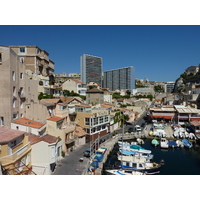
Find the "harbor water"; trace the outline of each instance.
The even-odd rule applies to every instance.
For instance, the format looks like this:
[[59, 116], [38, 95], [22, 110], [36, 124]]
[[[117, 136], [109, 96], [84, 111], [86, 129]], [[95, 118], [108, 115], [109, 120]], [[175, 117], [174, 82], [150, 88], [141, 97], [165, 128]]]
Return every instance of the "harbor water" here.
[[[154, 154], [153, 162], [158, 162], [158, 163], [162, 160], [164, 160], [164, 164], [161, 168], [160, 173], [157, 175], [200, 175], [200, 146], [197, 144], [193, 144], [193, 147], [189, 149], [189, 148], [182, 147], [184, 148], [175, 148], [161, 149], [159, 146], [155, 147], [151, 144], [151, 139], [145, 139], [143, 145], [140, 145], [144, 148], [152, 151], [153, 156]], [[105, 164], [106, 166], [114, 164], [117, 160], [117, 156], [116, 156], [117, 150], [117, 148], [116, 148], [112, 151], [116, 151], [116, 152], [111, 152], [110, 157]], [[133, 141], [129, 141], [127, 142], [131, 142]]]

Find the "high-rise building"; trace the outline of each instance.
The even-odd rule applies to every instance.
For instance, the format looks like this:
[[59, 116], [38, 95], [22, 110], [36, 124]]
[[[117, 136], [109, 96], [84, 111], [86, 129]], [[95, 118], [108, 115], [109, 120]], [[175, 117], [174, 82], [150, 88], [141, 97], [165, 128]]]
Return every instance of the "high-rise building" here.
[[169, 81], [168, 83], [167, 81], [165, 88], [165, 92], [170, 93], [172, 93], [174, 89], [175, 82], [173, 81]]
[[128, 66], [130, 67], [126, 67], [112, 70], [106, 71], [102, 74], [104, 74], [103, 79], [103, 87], [105, 88], [109, 88], [109, 90], [114, 91], [118, 89], [126, 90], [130, 90], [132, 93], [132, 91], [135, 87], [135, 86], [134, 67], [132, 66]]
[[102, 58], [99, 57], [86, 54], [83, 54], [80, 58], [80, 66], [81, 78], [81, 82], [85, 83], [86, 84], [91, 83], [89, 82], [94, 82], [102, 86]]

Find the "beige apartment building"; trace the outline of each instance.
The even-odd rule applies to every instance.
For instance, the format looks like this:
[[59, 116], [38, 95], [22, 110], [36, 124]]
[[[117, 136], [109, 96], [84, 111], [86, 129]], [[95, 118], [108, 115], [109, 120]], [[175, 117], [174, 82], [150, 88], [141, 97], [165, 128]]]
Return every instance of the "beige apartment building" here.
[[20, 60], [18, 56], [10, 47], [4, 46], [0, 46], [0, 74], [0, 85], [1, 83], [0, 98], [1, 102], [0, 107], [0, 126], [4, 126], [10, 128], [11, 121], [12, 121], [18, 118], [26, 116], [29, 111], [31, 104], [38, 102], [38, 90], [37, 92], [38, 85], [38, 81], [31, 79], [26, 75], [25, 70], [25, 66]]
[[93, 141], [100, 137], [104, 136], [105, 135], [109, 132], [110, 116], [110, 111], [103, 109], [92, 109], [92, 107], [88, 105], [81, 104], [75, 106], [75, 113], [76, 113], [75, 117], [75, 122], [84, 129], [87, 134], [86, 137], [86, 142]]
[[38, 80], [40, 84], [38, 86], [38, 92], [41, 92], [49, 94], [54, 94], [55, 90], [55, 87], [53, 86], [54, 82], [54, 63], [53, 61], [49, 59], [49, 53], [44, 50], [43, 50], [36, 46], [11, 46], [10, 48], [17, 54], [20, 60], [20, 62], [24, 64], [26, 71], [27, 75], [32, 79]]
[[[48, 117], [45, 112], [47, 107], [39, 103], [38, 96], [39, 92], [54, 94], [55, 89], [53, 85], [54, 79], [54, 62], [49, 59], [48, 56], [49, 55], [46, 51], [42, 50], [36, 46], [4, 46], [0, 45], [0, 84], [1, 82], [0, 98], [1, 102], [0, 107], [0, 126], [4, 126], [9, 128], [12, 121], [16, 119], [25, 117], [34, 120], [45, 122]], [[42, 85], [38, 84], [42, 81]]]

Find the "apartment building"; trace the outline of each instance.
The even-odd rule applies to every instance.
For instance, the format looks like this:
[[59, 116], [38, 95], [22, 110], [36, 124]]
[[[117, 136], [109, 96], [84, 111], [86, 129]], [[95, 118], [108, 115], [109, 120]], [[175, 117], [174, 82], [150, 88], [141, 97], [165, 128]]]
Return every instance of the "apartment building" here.
[[54, 70], [54, 63], [53, 61], [49, 59], [49, 53], [44, 50], [43, 50], [36, 46], [11, 46], [10, 48], [17, 54], [20, 60], [20, 62], [24, 64], [26, 71], [27, 75], [32, 79], [38, 80], [40, 83], [38, 86], [38, 92], [41, 92], [49, 94], [54, 94], [55, 90], [54, 86], [53, 85], [55, 81], [54, 80], [54, 75], [55, 77]]
[[3, 174], [8, 175], [32, 174], [36, 174], [32, 171], [31, 158], [31, 146], [29, 141], [28, 140], [28, 136], [25, 135], [25, 132], [16, 130], [12, 130], [8, 128], [2, 127], [0, 127], [0, 167], [2, 167]]
[[78, 94], [81, 95], [86, 96], [86, 93], [87, 89], [86, 84], [85, 84], [82, 82], [76, 79], [69, 79], [65, 81], [62, 85], [62, 90], [67, 90], [71, 92], [72, 91], [73, 91]]
[[168, 93], [172, 93], [174, 90], [175, 82], [174, 81], [170, 81], [166, 83], [165, 88], [165, 92]]
[[101, 137], [107, 134], [109, 129], [110, 119], [110, 112], [109, 110], [101, 109], [95, 109], [88, 105], [82, 104], [78, 105], [75, 105], [75, 109], [76, 115], [75, 120], [76, 124], [77, 124], [83, 128], [87, 134], [86, 136], [86, 140], [87, 142], [96, 140], [99, 137]]
[[31, 108], [31, 104], [38, 103], [38, 81], [29, 78], [26, 73], [26, 69], [24, 63], [20, 62], [20, 57], [13, 51], [11, 47], [4, 46], [0, 46], [0, 74], [0, 82], [1, 86], [0, 95], [1, 104], [0, 105], [0, 126], [4, 126], [10, 128], [11, 121], [12, 121], [20, 117], [24, 117], [28, 113], [29, 113]]
[[102, 58], [99, 57], [86, 54], [83, 54], [80, 58], [80, 66], [81, 78], [81, 82], [88, 84], [90, 82], [94, 82], [101, 86], [102, 86]]
[[109, 88], [109, 90], [114, 91], [118, 89], [121, 90], [130, 90], [132, 94], [135, 87], [135, 77], [134, 67], [132, 66], [128, 66], [130, 67], [127, 67], [111, 70], [103, 72], [103, 87], [105, 88]]

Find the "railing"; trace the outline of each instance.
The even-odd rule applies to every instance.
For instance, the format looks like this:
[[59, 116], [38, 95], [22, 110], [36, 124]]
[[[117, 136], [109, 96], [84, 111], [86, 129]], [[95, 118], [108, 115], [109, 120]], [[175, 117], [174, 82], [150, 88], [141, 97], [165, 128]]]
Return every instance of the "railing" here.
[[20, 95], [19, 93], [20, 98], [25, 98], [26, 96], [26, 94], [25, 93], [21, 93]]
[[0, 158], [0, 162], [3, 164], [8, 164], [15, 161], [16, 160], [21, 157], [21, 155], [25, 152], [29, 151], [31, 147], [30, 143], [27, 144], [21, 148], [11, 155], [10, 155]]

